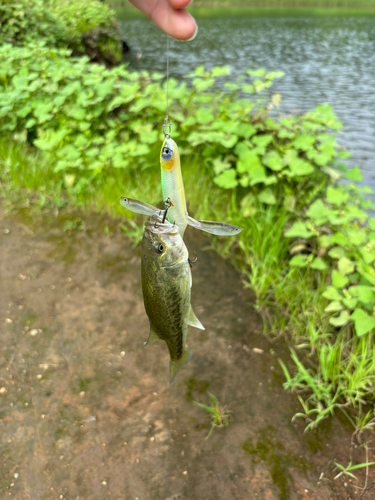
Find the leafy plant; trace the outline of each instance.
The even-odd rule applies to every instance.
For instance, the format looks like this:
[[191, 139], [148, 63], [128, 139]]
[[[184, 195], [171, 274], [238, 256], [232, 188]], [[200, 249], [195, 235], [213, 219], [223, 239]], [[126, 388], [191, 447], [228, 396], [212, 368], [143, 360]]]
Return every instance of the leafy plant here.
[[357, 478], [351, 471], [366, 467], [368, 467], [372, 465], [375, 465], [375, 462], [362, 463], [360, 464], [352, 465], [351, 460], [348, 465], [345, 467], [339, 463], [335, 462], [336, 468], [340, 469], [341, 472], [338, 473], [334, 478], [334, 479], [338, 479], [341, 475], [346, 475], [352, 478], [357, 479]]
[[77, 55], [87, 54], [91, 60], [109, 65], [118, 64], [122, 58], [122, 50], [119, 27], [114, 11], [104, 4], [96, 0], [82, 0], [78, 2], [74, 0], [53, 0], [48, 3], [42, 0], [2, 0], [0, 4], [0, 44], [8, 43], [19, 46], [24, 46], [30, 43], [41, 43], [49, 47], [69, 48]]
[[199, 407], [205, 410], [210, 414], [212, 418], [212, 422], [210, 431], [206, 438], [207, 439], [209, 438], [215, 428], [215, 427], [219, 427], [228, 426], [229, 422], [230, 410], [226, 406], [222, 406], [214, 395], [208, 392], [208, 394], [210, 401], [210, 406], [194, 401], [192, 402]]
[[[355, 185], [361, 178], [359, 168], [348, 169], [344, 162], [348, 154], [338, 147], [334, 133], [340, 127], [330, 107], [325, 105], [299, 116], [284, 116], [277, 113], [280, 96], [270, 93], [272, 81], [283, 75], [277, 72], [249, 71], [235, 82], [226, 81], [221, 91], [216, 81], [230, 74], [229, 68], [214, 68], [210, 72], [199, 66], [182, 84], [170, 78], [172, 134], [178, 143], [184, 169], [184, 180], [191, 212], [195, 217], [226, 220], [244, 228], [240, 237], [211, 243], [224, 255], [230, 256], [246, 276], [245, 286], [251, 287], [257, 295], [256, 305], [265, 319], [265, 330], [275, 334], [283, 333], [294, 346], [292, 354], [293, 368], [283, 367], [286, 378], [285, 389], [297, 391], [309, 429], [337, 409], [359, 408], [363, 401], [372, 401], [375, 395], [374, 374], [375, 222], [367, 213], [372, 204], [363, 197], [370, 191]], [[62, 205], [69, 199], [73, 204], [119, 213], [118, 195], [131, 195], [153, 204], [158, 203], [160, 143], [162, 139], [160, 126], [166, 103], [165, 83], [161, 74], [137, 73], [122, 65], [110, 70], [96, 64], [88, 64], [89, 58], [72, 58], [70, 51], [35, 45], [21, 48], [3, 44], [0, 48], [0, 134], [20, 143], [10, 148], [8, 141], [0, 153], [2, 192], [13, 199], [15, 190], [8, 186], [25, 186], [28, 200], [33, 199], [42, 207], [47, 203]], [[133, 221], [123, 228], [132, 239], [139, 240], [142, 231]], [[32, 147], [38, 161], [22, 161], [22, 150], [29, 159]]]

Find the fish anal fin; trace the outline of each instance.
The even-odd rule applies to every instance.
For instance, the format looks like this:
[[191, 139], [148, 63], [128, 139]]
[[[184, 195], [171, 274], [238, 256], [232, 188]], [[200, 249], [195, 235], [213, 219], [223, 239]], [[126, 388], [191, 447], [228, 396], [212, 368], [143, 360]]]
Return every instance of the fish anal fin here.
[[191, 306], [190, 307], [190, 308], [188, 320], [188, 325], [189, 325], [201, 330], [205, 330], [205, 329], [198, 318], [196, 316]]
[[184, 350], [180, 359], [176, 360], [170, 360], [170, 385], [171, 385], [175, 382], [176, 376], [180, 368], [185, 365], [189, 362], [192, 356], [192, 351], [186, 344]]
[[161, 340], [159, 336], [157, 334], [153, 329], [151, 325], [150, 326], [150, 330], [148, 340], [142, 345], [148, 345], [158, 341]]

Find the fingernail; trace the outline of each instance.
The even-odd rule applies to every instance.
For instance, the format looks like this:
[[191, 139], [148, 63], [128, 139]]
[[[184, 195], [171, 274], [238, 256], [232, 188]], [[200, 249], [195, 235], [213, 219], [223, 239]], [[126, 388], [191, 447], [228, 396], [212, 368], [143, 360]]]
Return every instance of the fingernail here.
[[187, 41], [191, 41], [195, 39], [197, 35], [198, 31], [198, 26], [196, 23], [196, 28], [194, 33], [192, 37], [186, 40]]

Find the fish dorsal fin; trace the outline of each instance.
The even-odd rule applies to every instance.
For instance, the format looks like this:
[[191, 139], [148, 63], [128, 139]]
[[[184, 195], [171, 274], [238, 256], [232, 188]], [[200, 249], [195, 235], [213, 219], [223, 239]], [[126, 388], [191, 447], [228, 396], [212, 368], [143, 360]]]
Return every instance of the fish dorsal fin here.
[[176, 360], [170, 360], [170, 384], [171, 386], [174, 382], [179, 368], [183, 366], [189, 362], [192, 356], [192, 351], [186, 344], [184, 350], [180, 359]]
[[148, 340], [143, 344], [144, 346], [147, 345], [151, 344], [157, 341], [161, 340], [159, 336], [157, 334], [153, 329], [151, 325], [150, 326], [150, 330]]
[[191, 306], [190, 307], [190, 308], [188, 320], [188, 325], [192, 326], [198, 329], [205, 330], [205, 329], [199, 320], [196, 316]]

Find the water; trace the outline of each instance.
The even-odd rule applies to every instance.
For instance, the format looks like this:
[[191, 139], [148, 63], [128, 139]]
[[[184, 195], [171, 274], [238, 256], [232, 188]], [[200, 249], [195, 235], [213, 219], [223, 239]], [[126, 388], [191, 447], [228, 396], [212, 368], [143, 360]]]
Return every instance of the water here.
[[[275, 83], [273, 90], [282, 94], [283, 100], [281, 111], [286, 112], [308, 110], [322, 103], [330, 103], [345, 129], [339, 134], [339, 142], [353, 155], [348, 164], [359, 165], [364, 175], [363, 183], [375, 187], [375, 16], [366, 16], [252, 15], [245, 13], [237, 17], [218, 16], [198, 18], [199, 34], [193, 42], [179, 42], [171, 39], [170, 50], [170, 66], [171, 74], [181, 79], [198, 65], [204, 65], [208, 69], [218, 65], [231, 66], [232, 74], [229, 78], [233, 80], [247, 67], [284, 71], [287, 75]], [[166, 36], [147, 19], [122, 20], [123, 35], [132, 48], [132, 66], [165, 72], [166, 48]], [[142, 53], [142, 58], [136, 63], [135, 53]]]

